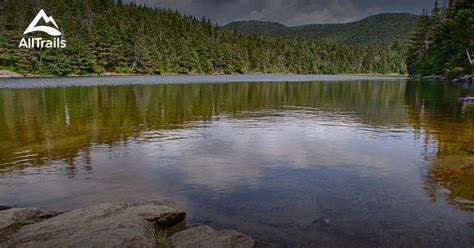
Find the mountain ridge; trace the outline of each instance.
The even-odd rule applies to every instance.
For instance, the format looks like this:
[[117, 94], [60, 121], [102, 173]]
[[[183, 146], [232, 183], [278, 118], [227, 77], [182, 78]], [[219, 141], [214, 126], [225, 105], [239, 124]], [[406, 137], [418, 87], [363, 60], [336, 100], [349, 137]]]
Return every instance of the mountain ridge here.
[[287, 26], [283, 24], [275, 22], [259, 21], [252, 20], [246, 21], [238, 21], [232, 22], [224, 26], [226, 29], [238, 32], [250, 34], [260, 34], [281, 37], [309, 38], [307, 39], [332, 41], [342, 43], [349, 45], [365, 45], [373, 43], [397, 42], [403, 42], [408, 41], [415, 29], [419, 16], [407, 13], [385, 13], [370, 16], [355, 22], [326, 24], [310, 24], [298, 26]]

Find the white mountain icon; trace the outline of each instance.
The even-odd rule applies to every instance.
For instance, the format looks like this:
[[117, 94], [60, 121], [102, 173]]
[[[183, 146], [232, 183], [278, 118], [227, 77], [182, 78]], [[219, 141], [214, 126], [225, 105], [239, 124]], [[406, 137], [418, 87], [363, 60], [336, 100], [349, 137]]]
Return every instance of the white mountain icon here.
[[[38, 31], [45, 32], [52, 36], [58, 36], [62, 33], [58, 30], [58, 26], [51, 15], [49, 18], [43, 9], [41, 9], [33, 20], [24, 32], [23, 34], [25, 34]], [[43, 19], [46, 23], [50, 23], [51, 22], [56, 28], [51, 27], [47, 26], [36, 26], [40, 20], [41, 19]]]

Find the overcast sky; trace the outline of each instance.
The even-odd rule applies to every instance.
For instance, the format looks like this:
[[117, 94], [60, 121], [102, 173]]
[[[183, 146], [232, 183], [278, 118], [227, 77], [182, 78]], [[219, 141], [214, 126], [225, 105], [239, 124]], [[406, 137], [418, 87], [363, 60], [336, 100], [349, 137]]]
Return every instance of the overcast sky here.
[[[231, 21], [240, 20], [258, 20], [279, 22], [291, 26], [316, 23], [334, 23], [355, 21], [374, 14], [389, 12], [405, 12], [421, 14], [423, 8], [431, 8], [433, 4], [434, 0], [130, 0], [135, 2], [159, 7], [177, 9], [183, 13], [190, 14], [200, 17], [205, 16], [222, 24], [226, 24]], [[440, 0], [441, 5], [444, 0]]]

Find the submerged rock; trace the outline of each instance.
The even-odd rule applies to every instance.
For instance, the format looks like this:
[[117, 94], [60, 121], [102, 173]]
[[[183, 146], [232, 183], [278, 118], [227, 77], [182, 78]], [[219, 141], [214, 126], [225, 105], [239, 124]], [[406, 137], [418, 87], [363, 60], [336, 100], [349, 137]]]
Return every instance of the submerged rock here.
[[5, 247], [121, 247], [127, 246], [140, 247], [155, 247], [154, 225], [164, 227], [175, 225], [185, 220], [185, 212], [179, 209], [172, 207], [153, 201], [146, 202], [122, 203], [112, 203], [102, 204], [87, 208], [75, 210], [61, 214], [55, 217], [33, 224], [24, 226], [10, 236], [8, 240], [0, 246]]
[[173, 247], [180, 248], [208, 247], [231, 248], [251, 248], [257, 245], [256, 241], [251, 238], [236, 231], [232, 230], [228, 230], [218, 231], [208, 226], [194, 226], [182, 231], [175, 234], [171, 237], [171, 242]]

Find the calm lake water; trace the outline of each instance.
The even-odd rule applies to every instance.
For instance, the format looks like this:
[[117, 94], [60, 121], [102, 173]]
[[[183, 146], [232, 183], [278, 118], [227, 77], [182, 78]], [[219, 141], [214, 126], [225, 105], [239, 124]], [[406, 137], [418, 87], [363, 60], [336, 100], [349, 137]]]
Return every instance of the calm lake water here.
[[[326, 76], [316, 81], [312, 78], [284, 78], [285, 82], [239, 82], [252, 77], [233, 80], [200, 79], [195, 82], [185, 78], [178, 84], [170, 84], [153, 78], [129, 77], [122, 79], [38, 79], [0, 80], [0, 136], [0, 205], [29, 206], [58, 211], [67, 210], [103, 202], [157, 199], [185, 209], [188, 213], [188, 224], [201, 223], [224, 229], [234, 229], [276, 246], [367, 247], [472, 247], [474, 243], [474, 105], [461, 105], [455, 100], [462, 96], [474, 96], [474, 86], [384, 78], [343, 78]], [[173, 82], [180, 82], [180, 77], [175, 77]], [[65, 87], [69, 82], [75, 86]]]

